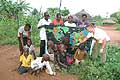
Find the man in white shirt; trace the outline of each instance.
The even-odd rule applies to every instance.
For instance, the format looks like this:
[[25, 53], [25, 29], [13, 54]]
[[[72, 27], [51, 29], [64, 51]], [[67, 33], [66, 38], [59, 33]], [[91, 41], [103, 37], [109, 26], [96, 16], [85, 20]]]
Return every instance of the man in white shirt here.
[[76, 27], [76, 25], [77, 24], [73, 23], [73, 16], [69, 15], [71, 16], [68, 16], [68, 21], [67, 21], [63, 24], [66, 26], [72, 27]]
[[[46, 30], [43, 26], [42, 28], [40, 28], [40, 41], [41, 39], [40, 44], [40, 55], [41, 57], [44, 53], [48, 53], [47, 48], [47, 43]], [[37, 27], [39, 28], [40, 26], [46, 25], [50, 25], [51, 21], [49, 18], [49, 15], [46, 11], [44, 14], [44, 18], [40, 20]]]
[[33, 71], [33, 72], [38, 70], [41, 69], [41, 71], [43, 67], [46, 66], [47, 72], [47, 73], [51, 75], [55, 75], [55, 72], [53, 72], [49, 63], [50, 58], [48, 54], [43, 54], [43, 57], [38, 57], [33, 61], [31, 63], [31, 67]]
[[[100, 51], [101, 57], [101, 62], [104, 64], [106, 60], [106, 52], [105, 54], [107, 42], [111, 41], [110, 40], [110, 37], [108, 36], [106, 32], [99, 28], [95, 27], [91, 24], [90, 24], [87, 26], [86, 27], [89, 32], [87, 36], [83, 39], [83, 43], [84, 42], [91, 37], [93, 37], [96, 41], [96, 43], [93, 49], [95, 50], [95, 54], [93, 51], [92, 56], [93, 61], [97, 56], [97, 55]], [[99, 51], [99, 49], [100, 49], [100, 50]]]

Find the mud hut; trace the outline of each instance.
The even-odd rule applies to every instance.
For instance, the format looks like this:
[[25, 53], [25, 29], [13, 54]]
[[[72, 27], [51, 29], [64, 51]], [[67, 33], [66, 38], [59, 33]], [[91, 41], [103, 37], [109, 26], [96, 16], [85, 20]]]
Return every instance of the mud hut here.
[[82, 18], [82, 14], [86, 14], [87, 16], [87, 21], [92, 22], [93, 20], [90, 14], [88, 13], [83, 9], [81, 11], [73, 15], [76, 16], [80, 21]]
[[107, 20], [103, 20], [103, 26], [109, 26], [107, 25], [111, 26], [115, 24], [116, 24], [116, 22], [110, 19], [105, 19]]

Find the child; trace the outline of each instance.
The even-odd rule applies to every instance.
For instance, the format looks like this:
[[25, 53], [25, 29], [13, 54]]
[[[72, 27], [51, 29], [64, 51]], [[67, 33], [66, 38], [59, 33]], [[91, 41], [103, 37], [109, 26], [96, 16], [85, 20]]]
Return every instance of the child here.
[[63, 37], [61, 42], [63, 43], [61, 44], [64, 44], [66, 52], [64, 53], [67, 53], [66, 58], [68, 64], [72, 64], [73, 60], [74, 51], [74, 47], [70, 44], [69, 43], [69, 39], [67, 37]]
[[56, 55], [57, 59], [56, 57], [57, 60], [56, 60], [60, 68], [68, 68], [69, 65], [66, 59], [66, 55], [65, 51], [66, 53], [66, 48], [64, 44], [60, 44], [59, 46], [58, 44], [58, 50], [57, 48], [58, 51]]
[[54, 45], [53, 41], [48, 41], [48, 51], [50, 58], [51, 61], [54, 61]]
[[81, 43], [78, 47], [78, 48], [75, 53], [74, 55], [75, 63], [78, 64], [80, 62], [84, 63], [84, 60], [87, 56], [88, 58], [88, 55], [85, 49], [85, 43]]
[[35, 52], [34, 51], [35, 49], [33, 44], [32, 43], [31, 39], [27, 39], [27, 44], [24, 46], [29, 49], [29, 53], [33, 56], [34, 59], [36, 59]]
[[48, 69], [46, 69], [48, 74], [52, 75], [56, 75], [55, 74], [52, 70], [50, 66], [49, 61], [50, 58], [48, 54], [43, 54], [43, 57], [37, 57], [34, 61], [33, 60], [31, 64], [32, 72], [33, 73], [38, 71], [36, 70], [41, 70], [45, 67], [44, 66]]
[[23, 53], [23, 48], [26, 44], [27, 43], [27, 39], [31, 39], [31, 36], [32, 28], [30, 24], [24, 24], [26, 25], [22, 26], [18, 29], [18, 35], [19, 45], [20, 55], [24, 54]]
[[33, 62], [33, 58], [31, 54], [29, 54], [28, 48], [25, 48], [24, 46], [24, 52], [20, 57], [20, 64], [18, 68], [19, 73], [22, 74], [28, 72], [30, 68], [31, 62], [32, 60]]
[[48, 41], [48, 53], [50, 54], [48, 54], [50, 57], [50, 62], [49, 62], [51, 67], [54, 72], [56, 71], [56, 69], [55, 65], [56, 67], [55, 62], [55, 46], [53, 42], [54, 41], [49, 40], [51, 41]]

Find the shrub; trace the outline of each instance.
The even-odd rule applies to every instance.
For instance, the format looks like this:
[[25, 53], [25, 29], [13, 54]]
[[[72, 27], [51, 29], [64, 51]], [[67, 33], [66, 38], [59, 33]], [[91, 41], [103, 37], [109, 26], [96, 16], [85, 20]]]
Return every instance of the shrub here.
[[16, 21], [17, 20], [12, 19], [4, 18], [0, 21], [0, 44], [4, 45], [5, 44], [10, 44], [14, 45], [18, 44], [18, 37], [17, 39], [18, 29], [21, 25], [22, 26], [26, 23], [30, 23], [32, 27], [33, 31], [32, 32], [32, 40], [35, 42], [33, 42], [37, 47], [39, 44], [39, 30], [37, 29], [37, 25], [38, 21], [36, 16], [29, 16], [25, 17], [26, 16], [22, 17], [22, 19], [23, 20], [19, 21], [19, 25], [20, 25], [18, 28], [18, 25]]
[[99, 62], [101, 61], [97, 61], [100, 59], [97, 59], [97, 60], [93, 62], [90, 60], [89, 59], [86, 63], [86, 65], [82, 65], [82, 64], [77, 65], [73, 64], [68, 70], [63, 70], [63, 72], [70, 74], [74, 74], [79, 76], [78, 79], [79, 80], [120, 80], [120, 75], [119, 77], [120, 73], [120, 61], [119, 57], [120, 59], [120, 53], [119, 55], [120, 50], [120, 46], [116, 45], [109, 45], [107, 48], [107, 60], [105, 64], [103, 65]]
[[120, 24], [115, 24], [115, 28], [116, 26], [115, 30], [120, 30]]

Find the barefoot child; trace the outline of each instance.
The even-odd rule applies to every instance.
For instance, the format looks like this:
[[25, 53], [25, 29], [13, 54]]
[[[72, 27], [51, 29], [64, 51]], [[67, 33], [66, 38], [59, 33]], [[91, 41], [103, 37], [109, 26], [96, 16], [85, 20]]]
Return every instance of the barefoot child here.
[[75, 63], [78, 64], [79, 62], [84, 63], [84, 59], [87, 57], [88, 57], [87, 51], [85, 49], [85, 43], [81, 43], [78, 47], [78, 48], [75, 53], [74, 55]]
[[33, 58], [31, 54], [29, 54], [28, 48], [24, 48], [24, 52], [20, 57], [20, 64], [18, 68], [18, 72], [21, 74], [28, 72], [28, 71], [30, 68], [31, 61], [33, 61]]
[[35, 48], [33, 44], [32, 43], [31, 39], [27, 39], [27, 44], [24, 46], [29, 49], [29, 53], [33, 56], [34, 59], [36, 59], [35, 53], [34, 49], [35, 51]]
[[52, 75], [56, 75], [55, 74], [52, 70], [50, 66], [49, 61], [50, 58], [48, 54], [43, 54], [43, 57], [37, 57], [34, 61], [33, 60], [31, 64], [32, 72], [33, 74], [35, 72], [36, 74], [37, 70], [42, 70], [44, 67], [45, 66], [48, 74]]

